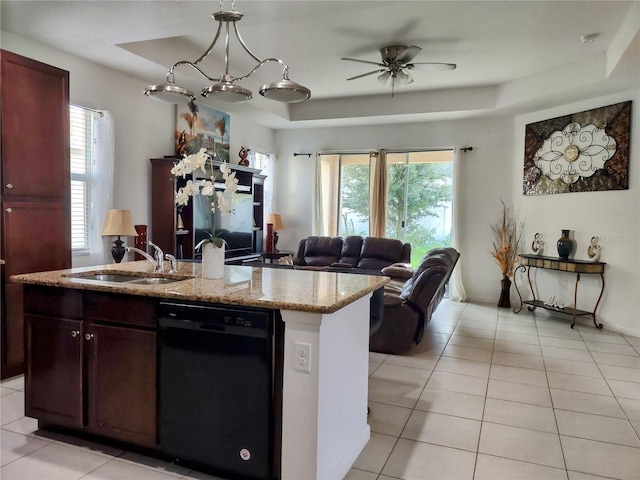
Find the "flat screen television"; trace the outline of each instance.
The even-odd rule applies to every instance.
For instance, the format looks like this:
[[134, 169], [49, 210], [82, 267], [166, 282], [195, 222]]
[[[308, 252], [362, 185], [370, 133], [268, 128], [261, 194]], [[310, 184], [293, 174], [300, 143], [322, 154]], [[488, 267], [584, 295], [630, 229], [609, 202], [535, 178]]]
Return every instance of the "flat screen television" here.
[[[224, 216], [217, 208], [213, 215], [214, 221], [215, 234], [226, 242], [226, 255], [230, 257], [251, 254], [253, 250], [253, 194], [241, 192], [235, 194], [223, 193], [231, 203], [232, 212]], [[211, 197], [202, 195], [193, 196], [194, 245], [198, 244], [202, 239], [206, 238], [212, 227]], [[201, 252], [195, 252], [195, 258], [201, 258]]]

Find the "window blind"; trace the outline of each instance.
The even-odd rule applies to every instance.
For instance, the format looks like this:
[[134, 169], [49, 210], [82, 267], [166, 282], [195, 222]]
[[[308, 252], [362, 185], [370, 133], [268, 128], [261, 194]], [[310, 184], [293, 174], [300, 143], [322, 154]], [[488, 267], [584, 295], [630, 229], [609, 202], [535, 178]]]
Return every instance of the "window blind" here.
[[90, 202], [90, 185], [92, 160], [93, 132], [93, 111], [78, 106], [70, 105], [70, 160], [71, 182], [71, 235], [72, 253], [77, 254], [89, 253], [90, 247], [90, 217], [91, 213]]

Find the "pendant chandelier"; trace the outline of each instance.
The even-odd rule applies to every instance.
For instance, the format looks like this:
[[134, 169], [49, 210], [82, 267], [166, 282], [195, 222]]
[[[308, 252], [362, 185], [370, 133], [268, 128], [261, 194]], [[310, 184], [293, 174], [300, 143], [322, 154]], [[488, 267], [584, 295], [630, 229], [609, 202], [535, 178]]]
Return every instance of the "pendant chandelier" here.
[[[300, 102], [310, 98], [311, 93], [309, 89], [289, 79], [289, 67], [281, 60], [277, 58], [267, 58], [263, 60], [256, 56], [245, 44], [238, 30], [237, 23], [244, 15], [235, 10], [235, 0], [233, 0], [231, 11], [223, 11], [224, 0], [220, 0], [220, 11], [211, 15], [218, 23], [218, 29], [212, 42], [205, 52], [195, 61], [181, 60], [175, 63], [167, 72], [166, 83], [148, 86], [144, 92], [149, 97], [171, 103], [188, 103], [195, 100], [195, 94], [187, 89], [175, 84], [174, 70], [178, 67], [184, 65], [192, 67], [205, 78], [213, 83], [202, 90], [201, 95], [205, 97], [211, 97], [229, 103], [237, 103], [250, 100], [253, 95], [251, 91], [237, 84], [251, 75], [259, 68], [267, 63], [276, 62], [282, 67], [282, 79], [263, 85], [258, 92], [267, 99], [288, 103]], [[244, 49], [257, 63], [247, 74], [237, 77], [229, 74], [230, 31], [232, 28], [240, 44]], [[221, 35], [224, 27], [225, 69], [224, 73], [218, 77], [211, 77], [204, 72], [199, 65], [211, 52]]]

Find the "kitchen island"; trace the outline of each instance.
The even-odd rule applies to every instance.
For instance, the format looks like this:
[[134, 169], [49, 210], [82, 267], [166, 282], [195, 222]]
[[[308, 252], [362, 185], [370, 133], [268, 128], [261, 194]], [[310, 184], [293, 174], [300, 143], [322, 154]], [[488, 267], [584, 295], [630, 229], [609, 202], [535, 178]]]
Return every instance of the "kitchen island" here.
[[[18, 275], [11, 279], [25, 284], [25, 316], [27, 353], [26, 398], [27, 415], [37, 417], [43, 425], [59, 425], [103, 437], [162, 451], [162, 432], [155, 419], [160, 416], [158, 359], [155, 354], [159, 303], [168, 302], [276, 312], [278, 321], [273, 330], [274, 345], [273, 460], [268, 478], [296, 479], [343, 478], [367, 442], [370, 434], [366, 421], [368, 364], [369, 301], [372, 292], [388, 283], [387, 277], [242, 266], [225, 266], [225, 278], [218, 280], [201, 279], [200, 264], [178, 262], [177, 274], [165, 274], [159, 283], [152, 280], [148, 261]], [[123, 274], [133, 277], [134, 281], [111, 281]], [[60, 388], [60, 381], [69, 383], [69, 388]]]

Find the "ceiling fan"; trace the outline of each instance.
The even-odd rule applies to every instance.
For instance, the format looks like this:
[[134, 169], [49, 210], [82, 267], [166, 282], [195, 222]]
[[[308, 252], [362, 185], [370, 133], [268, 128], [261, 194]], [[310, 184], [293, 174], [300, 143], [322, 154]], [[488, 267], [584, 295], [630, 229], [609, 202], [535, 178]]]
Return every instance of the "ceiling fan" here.
[[351, 61], [368, 64], [375, 65], [380, 68], [365, 73], [348, 78], [347, 80], [353, 80], [379, 73], [378, 80], [384, 86], [391, 77], [392, 95], [393, 96], [396, 81], [404, 85], [412, 83], [413, 79], [408, 71], [417, 67], [428, 68], [434, 70], [454, 70], [458, 65], [450, 63], [428, 62], [410, 62], [422, 49], [414, 45], [408, 46], [392, 45], [383, 47], [379, 50], [383, 61], [377, 62], [365, 60], [343, 57], [342, 60]]

